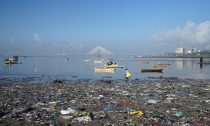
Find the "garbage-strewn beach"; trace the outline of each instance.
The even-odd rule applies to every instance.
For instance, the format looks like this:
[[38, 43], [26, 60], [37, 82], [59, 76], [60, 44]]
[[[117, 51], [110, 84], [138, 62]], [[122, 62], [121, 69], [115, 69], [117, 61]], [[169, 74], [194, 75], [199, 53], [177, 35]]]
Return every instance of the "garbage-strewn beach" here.
[[136, 125], [149, 126], [147, 125], [155, 126], [166, 125], [199, 126], [206, 126], [210, 124], [210, 80], [198, 80], [169, 78], [153, 80], [130, 80], [128, 84], [123, 80], [71, 80], [58, 83], [54, 83], [53, 80], [48, 82], [37, 82], [31, 83], [30, 78], [21, 80], [17, 80], [5, 78], [1, 78], [0, 85], [0, 125], [85, 125], [120, 126], [127, 125], [131, 126]]

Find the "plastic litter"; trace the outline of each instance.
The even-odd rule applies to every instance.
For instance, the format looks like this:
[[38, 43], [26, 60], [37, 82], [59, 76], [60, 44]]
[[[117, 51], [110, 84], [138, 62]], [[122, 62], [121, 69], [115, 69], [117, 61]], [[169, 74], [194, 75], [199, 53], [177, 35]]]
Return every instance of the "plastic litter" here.
[[136, 111], [135, 110], [128, 108], [126, 108], [126, 110], [128, 113], [132, 112]]
[[48, 117], [49, 120], [55, 120], [56, 118], [54, 114], [50, 115]]
[[112, 110], [113, 109], [109, 106], [105, 107], [99, 112], [108, 112]]
[[182, 124], [181, 126], [190, 126], [190, 124], [188, 123], [184, 123], [186, 124]]
[[180, 117], [184, 116], [184, 113], [180, 111], [178, 111], [174, 114], [178, 117]]
[[72, 116], [61, 116], [61, 118], [68, 120], [72, 119], [74, 117]]
[[72, 114], [76, 112], [77, 111], [71, 108], [66, 109], [68, 110], [61, 110], [61, 114], [65, 114], [64, 115], [68, 114]]
[[147, 103], [150, 104], [157, 104], [158, 101], [156, 100], [148, 100]]
[[73, 119], [72, 122], [88, 122], [92, 121], [90, 117], [89, 116], [86, 116], [82, 117], [78, 117]]
[[1, 89], [0, 96], [0, 121], [2, 125], [80, 125], [84, 125], [85, 122], [89, 125], [135, 125], [174, 125], [186, 126], [193, 125], [209, 125], [209, 115], [210, 103], [209, 90], [204, 89], [210, 89], [210, 81], [202, 80], [179, 79], [173, 80], [169, 80], [162, 79], [153, 81], [143, 80], [130, 80], [129, 85], [123, 80], [111, 80], [111, 83], [105, 83], [104, 81], [96, 80], [66, 80], [61, 83], [52, 83], [52, 78], [49, 82], [43, 83], [32, 83], [29, 78], [14, 81], [0, 78]]
[[129, 112], [130, 115], [141, 116], [143, 116], [144, 113], [141, 111], [132, 111], [134, 112]]
[[99, 99], [104, 98], [104, 96], [102, 95], [100, 95], [96, 98]]

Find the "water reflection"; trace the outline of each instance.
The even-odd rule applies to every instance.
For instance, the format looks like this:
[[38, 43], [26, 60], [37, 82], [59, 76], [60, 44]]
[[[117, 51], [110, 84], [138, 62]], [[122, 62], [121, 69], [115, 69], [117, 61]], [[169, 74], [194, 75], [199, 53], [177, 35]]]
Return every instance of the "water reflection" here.
[[202, 71], [203, 66], [202, 62], [201, 64], [200, 62], [200, 68]]
[[177, 59], [175, 62], [175, 63], [177, 67], [180, 71], [184, 69], [184, 59]]
[[12, 71], [12, 64], [5, 64], [6, 71], [9, 71], [7, 72]]
[[193, 70], [194, 69], [194, 65], [192, 61], [189, 61], [187, 62], [190, 70]]

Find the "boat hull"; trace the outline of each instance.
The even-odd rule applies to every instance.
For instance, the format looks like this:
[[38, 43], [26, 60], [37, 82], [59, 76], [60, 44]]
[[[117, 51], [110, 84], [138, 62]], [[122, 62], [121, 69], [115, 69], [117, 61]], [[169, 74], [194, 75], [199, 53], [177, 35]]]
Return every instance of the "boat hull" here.
[[114, 73], [114, 69], [106, 68], [95, 68], [94, 71], [95, 69], [95, 73]]
[[124, 68], [124, 66], [119, 66], [116, 64], [110, 65], [106, 65], [105, 63], [104, 68]]
[[144, 73], [149, 72], [153, 72], [162, 73], [163, 69], [142, 69], [141, 72]]

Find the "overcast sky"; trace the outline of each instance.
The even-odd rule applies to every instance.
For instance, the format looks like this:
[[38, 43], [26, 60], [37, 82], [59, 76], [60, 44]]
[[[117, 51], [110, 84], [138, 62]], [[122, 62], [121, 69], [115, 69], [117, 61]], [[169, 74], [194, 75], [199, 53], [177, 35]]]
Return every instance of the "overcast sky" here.
[[9, 55], [13, 54], [18, 55], [43, 55], [66, 54], [85, 54], [93, 48], [100, 45], [115, 54], [155, 54], [170, 51], [174, 52], [175, 48], [180, 47], [184, 47], [187, 49], [193, 47], [201, 49], [206, 49], [210, 44], [210, 0], [0, 0], [0, 55]]

